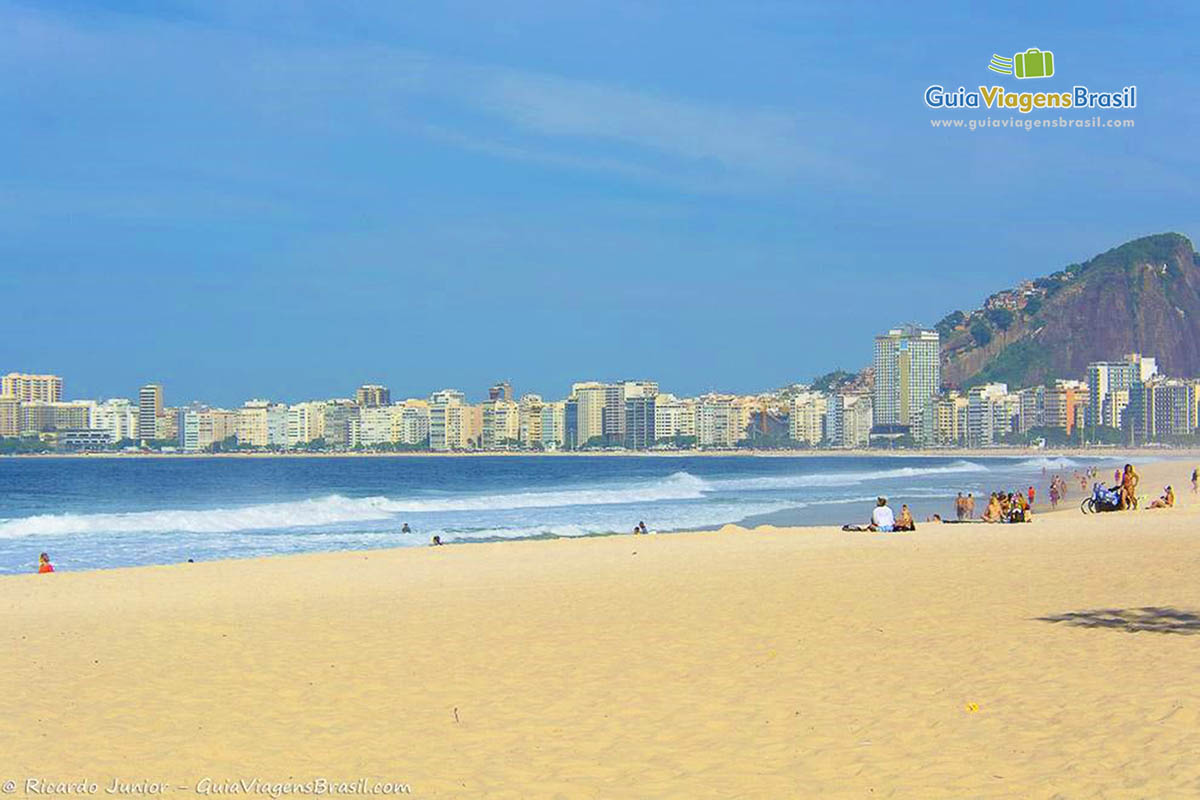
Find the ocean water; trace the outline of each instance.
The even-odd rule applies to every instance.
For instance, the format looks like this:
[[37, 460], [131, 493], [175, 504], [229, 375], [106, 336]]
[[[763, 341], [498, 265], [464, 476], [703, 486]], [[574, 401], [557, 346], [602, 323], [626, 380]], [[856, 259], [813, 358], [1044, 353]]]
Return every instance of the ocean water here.
[[[1080, 461], [1060, 458], [858, 457], [503, 457], [453, 458], [127, 458], [98, 459], [0, 458], [0, 573], [30, 572], [40, 551], [48, 551], [60, 571], [315, 551], [427, 545], [434, 534], [447, 543], [629, 532], [639, 520], [656, 532], [713, 528], [727, 523], [822, 524], [866, 521], [876, 495], [886, 494], [895, 507], [908, 502], [919, 521], [933, 513], [952, 514], [955, 493], [1036, 487], [1044, 495], [1049, 477], [1094, 464], [1110, 472], [1115, 457]], [[399, 532], [406, 522], [413, 533]]]

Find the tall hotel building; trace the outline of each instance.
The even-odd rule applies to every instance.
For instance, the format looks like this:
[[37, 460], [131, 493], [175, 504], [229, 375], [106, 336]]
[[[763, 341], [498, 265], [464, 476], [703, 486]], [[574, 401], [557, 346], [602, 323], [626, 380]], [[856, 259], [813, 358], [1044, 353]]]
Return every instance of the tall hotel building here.
[[163, 386], [156, 384], [149, 384], [142, 387], [139, 391], [138, 424], [138, 434], [140, 439], [147, 440], [156, 438], [157, 419], [163, 409]]
[[62, 398], [63, 381], [61, 377], [53, 375], [41, 375], [18, 373], [11, 373], [0, 377], [0, 396], [11, 398], [24, 403], [40, 402], [45, 403], [54, 403], [61, 402]]
[[875, 337], [874, 351], [875, 382], [872, 403], [875, 429], [879, 432], [890, 433], [910, 432], [918, 439], [922, 439], [924, 418], [940, 388], [940, 344], [938, 332], [911, 326], [904, 326]]

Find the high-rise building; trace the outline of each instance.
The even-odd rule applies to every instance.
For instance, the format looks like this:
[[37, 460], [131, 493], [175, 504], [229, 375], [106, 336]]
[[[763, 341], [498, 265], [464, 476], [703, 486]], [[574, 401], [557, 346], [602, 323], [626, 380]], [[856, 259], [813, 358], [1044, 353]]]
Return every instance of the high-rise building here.
[[488, 388], [488, 400], [493, 401], [498, 400], [513, 401], [513, 391], [511, 385], [508, 381], [503, 381]]
[[828, 396], [825, 425], [825, 437], [830, 446], [844, 448], [864, 448], [870, 445], [870, 431], [873, 421], [871, 398], [866, 393], [852, 392], [839, 392]]
[[205, 413], [203, 410], [194, 408], [181, 408], [177, 410], [178, 419], [177, 424], [180, 450], [190, 453], [199, 452], [201, 448], [201, 415]]
[[408, 399], [391, 407], [393, 431], [392, 440], [400, 444], [413, 447], [428, 445], [430, 422], [430, 407], [428, 401], [417, 399]]
[[605, 434], [605, 412], [609, 399], [606, 385], [598, 382], [583, 382], [572, 385], [571, 397], [576, 403], [576, 441], [571, 444], [576, 448], [601, 442]]
[[391, 406], [370, 406], [361, 408], [359, 414], [359, 442], [364, 448], [392, 443], [393, 439], [393, 414]]
[[794, 441], [812, 447], [820, 445], [824, 438], [828, 408], [828, 398], [822, 392], [801, 392], [793, 396], [789, 417], [789, 437]]
[[624, 446], [630, 449], [646, 449], [652, 447], [656, 442], [656, 393], [637, 396], [626, 396], [625, 403]]
[[364, 384], [357, 389], [356, 394], [356, 404], [364, 408], [371, 408], [391, 405], [390, 391], [387, 387], [375, 384]]
[[1197, 386], [1195, 382], [1157, 376], [1152, 376], [1142, 386], [1144, 412], [1141, 427], [1136, 433], [1136, 440], [1162, 442], [1191, 435], [1197, 428]]
[[1060, 429], [1070, 436], [1077, 426], [1085, 424], [1082, 411], [1087, 401], [1089, 388], [1086, 382], [1072, 380], [1057, 380], [1053, 388], [1048, 389], [1045, 398], [1045, 423], [1047, 427]]
[[63, 379], [56, 375], [18, 373], [14, 372], [0, 377], [0, 396], [12, 398], [22, 402], [32, 402], [53, 403], [62, 401]]
[[469, 420], [465, 419], [465, 397], [463, 393], [455, 390], [442, 390], [431, 395], [429, 401], [429, 441], [431, 450], [445, 452], [466, 449], [468, 445], [470, 426]]
[[287, 445], [293, 447], [306, 445], [324, 436], [324, 428], [326, 404], [322, 402], [304, 402], [290, 406], [288, 412]]
[[[1094, 362], [1088, 365], [1087, 378], [1089, 397], [1088, 425], [1120, 429], [1127, 423], [1140, 427], [1142, 423], [1142, 393], [1137, 386], [1143, 384], [1157, 373], [1156, 360], [1134, 353], [1126, 356], [1122, 361], [1108, 362]], [[1129, 407], [1133, 400], [1133, 415], [1126, 421], [1125, 412]]]
[[678, 441], [677, 437], [688, 437], [694, 439], [697, 434], [697, 402], [692, 399], [681, 399], [670, 393], [662, 393], [655, 396], [655, 437], [657, 441], [668, 442]]
[[326, 404], [323, 414], [324, 420], [324, 439], [326, 444], [330, 449], [341, 450], [353, 449], [359, 443], [360, 425], [359, 415], [362, 409], [355, 403], [345, 400], [335, 400]]
[[1017, 392], [1019, 399], [1019, 422], [1018, 426], [1020, 433], [1025, 434], [1036, 428], [1046, 427], [1046, 407], [1047, 389], [1043, 386], [1035, 386], [1022, 389]]
[[0, 437], [15, 437], [20, 435], [20, 401], [15, 398], [6, 396], [0, 396]]
[[566, 401], [558, 401], [543, 404], [541, 411], [541, 446], [543, 450], [551, 451], [563, 448], [566, 441]]
[[968, 393], [967, 430], [967, 444], [971, 447], [990, 447], [1000, 442], [1002, 438], [1018, 428], [1020, 411], [1020, 396], [1009, 393], [1007, 385], [1002, 383], [991, 383], [973, 387]]
[[127, 439], [132, 440], [137, 438], [137, 430], [138, 412], [128, 399], [114, 398], [97, 405], [93, 411], [92, 428], [105, 431], [109, 434], [110, 441], [114, 443]]
[[698, 398], [696, 417], [697, 446], [722, 449], [733, 448], [745, 435], [745, 429], [739, 429], [740, 415], [734, 405], [734, 398], [730, 396], [710, 394]]
[[522, 447], [530, 449], [543, 449], [542, 435], [543, 411], [545, 404], [541, 396], [536, 394], [526, 394], [519, 400], [519, 428], [518, 439]]
[[518, 403], [511, 400], [496, 399], [485, 402], [482, 406], [481, 447], [486, 450], [495, 450], [509, 447], [518, 443], [520, 430], [520, 409]]
[[938, 332], [905, 325], [875, 338], [874, 349], [875, 381], [873, 399], [874, 426], [882, 432], [891, 433], [909, 432], [919, 440], [927, 427], [923, 424], [926, 415], [933, 413], [932, 404], [940, 388], [940, 344]]
[[32, 435], [45, 432], [89, 430], [91, 426], [95, 403], [91, 401], [75, 401], [71, 402], [19, 402], [19, 425], [20, 435]]
[[940, 446], [961, 446], [966, 444], [968, 433], [969, 399], [958, 392], [952, 392], [935, 400], [933, 444]]
[[157, 421], [163, 410], [163, 387], [158, 384], [147, 384], [139, 389], [138, 436], [144, 440], [156, 439], [158, 426]]

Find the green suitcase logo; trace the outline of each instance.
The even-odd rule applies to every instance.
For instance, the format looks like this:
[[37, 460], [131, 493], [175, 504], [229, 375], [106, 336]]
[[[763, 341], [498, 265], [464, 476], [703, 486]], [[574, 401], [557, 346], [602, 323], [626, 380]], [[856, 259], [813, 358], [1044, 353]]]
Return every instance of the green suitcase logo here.
[[1002, 74], [1013, 75], [1019, 79], [1042, 78], [1054, 76], [1054, 60], [1052, 51], [1043, 51], [1036, 48], [1030, 48], [1023, 53], [1017, 53], [1011, 58], [994, 54], [988, 66], [989, 70]]

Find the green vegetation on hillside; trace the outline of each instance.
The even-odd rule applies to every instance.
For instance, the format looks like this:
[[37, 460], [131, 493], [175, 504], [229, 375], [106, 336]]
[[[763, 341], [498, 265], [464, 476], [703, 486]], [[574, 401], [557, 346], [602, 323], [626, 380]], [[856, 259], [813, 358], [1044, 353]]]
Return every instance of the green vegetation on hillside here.
[[811, 388], [816, 391], [827, 392], [853, 380], [856, 376], [852, 373], [839, 369], [833, 371], [814, 378], [811, 384]]

